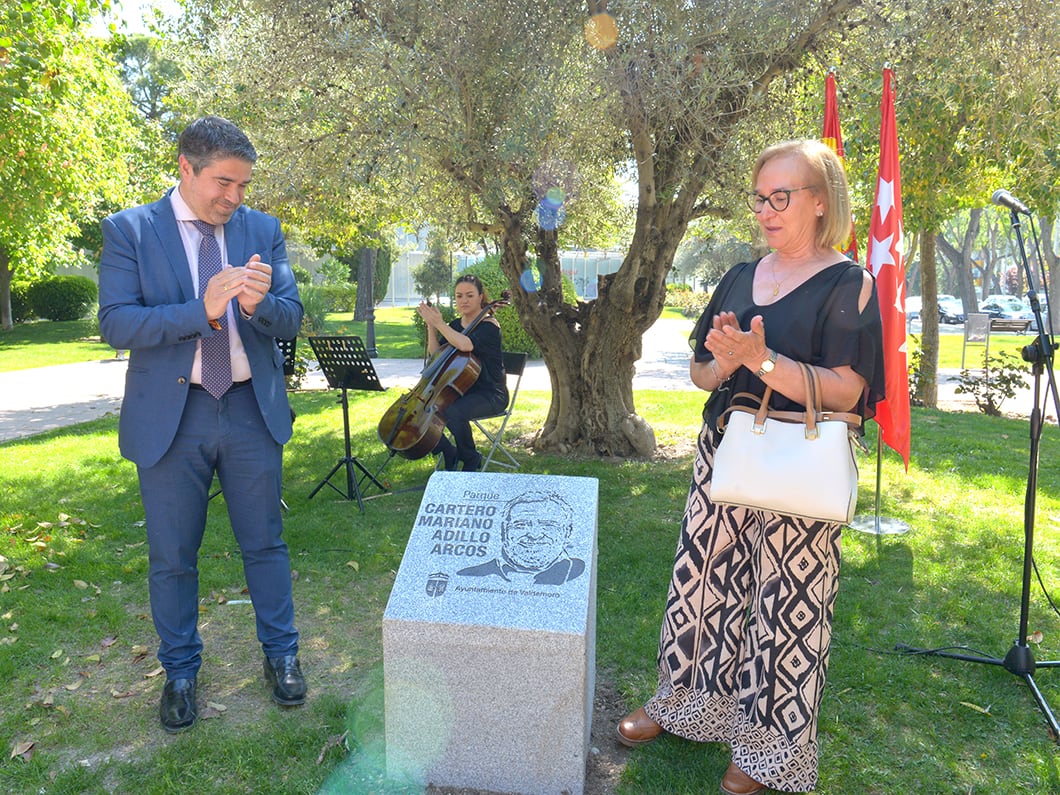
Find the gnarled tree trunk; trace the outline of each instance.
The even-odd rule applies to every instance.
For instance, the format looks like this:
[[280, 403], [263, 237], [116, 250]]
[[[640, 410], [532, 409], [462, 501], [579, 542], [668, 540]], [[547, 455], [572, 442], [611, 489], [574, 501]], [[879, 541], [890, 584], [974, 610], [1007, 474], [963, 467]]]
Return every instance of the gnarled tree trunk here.
[[[538, 292], [514, 291], [513, 299], [523, 322], [539, 344], [551, 379], [552, 399], [547, 419], [534, 445], [538, 450], [562, 452], [579, 451], [599, 456], [648, 457], [656, 447], [653, 429], [636, 411], [632, 383], [636, 362], [642, 355], [642, 336], [661, 314], [665, 297], [665, 280], [687, 223], [673, 214], [668, 225], [644, 213], [625, 261], [618, 272], [599, 278], [597, 299], [574, 306], [563, 302], [558, 249], [554, 232], [539, 231], [536, 248], [543, 279]], [[527, 250], [521, 219], [513, 215], [502, 215], [502, 267], [511, 284], [518, 284]]]

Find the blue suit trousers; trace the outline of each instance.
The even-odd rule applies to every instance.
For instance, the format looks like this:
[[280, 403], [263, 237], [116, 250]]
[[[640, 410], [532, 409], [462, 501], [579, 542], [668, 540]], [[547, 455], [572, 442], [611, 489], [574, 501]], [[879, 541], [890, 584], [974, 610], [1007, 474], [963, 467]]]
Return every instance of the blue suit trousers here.
[[157, 465], [138, 468], [149, 546], [149, 588], [153, 621], [160, 640], [158, 656], [170, 679], [195, 676], [201, 664], [202, 643], [198, 630], [198, 555], [205, 528], [210, 489], [215, 472], [220, 482], [233, 532], [241, 552], [246, 583], [255, 610], [257, 635], [266, 656], [272, 657], [298, 653], [298, 635], [295, 624], [289, 552], [282, 536], [281, 490], [282, 472], [282, 446], [274, 440], [262, 418], [251, 383], [236, 385], [218, 400], [202, 389], [191, 388], [175, 439]]

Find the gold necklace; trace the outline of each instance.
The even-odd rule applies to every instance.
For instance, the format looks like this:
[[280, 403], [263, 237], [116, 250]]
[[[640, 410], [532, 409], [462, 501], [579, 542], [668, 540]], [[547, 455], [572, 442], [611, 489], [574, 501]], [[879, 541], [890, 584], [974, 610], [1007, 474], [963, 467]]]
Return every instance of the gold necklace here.
[[792, 276], [801, 271], [806, 266], [801, 266], [792, 271], [781, 280], [777, 280], [775, 269], [775, 260], [771, 264], [771, 272], [774, 283], [774, 287], [772, 293], [772, 297], [775, 298], [779, 295], [781, 286], [785, 282]]

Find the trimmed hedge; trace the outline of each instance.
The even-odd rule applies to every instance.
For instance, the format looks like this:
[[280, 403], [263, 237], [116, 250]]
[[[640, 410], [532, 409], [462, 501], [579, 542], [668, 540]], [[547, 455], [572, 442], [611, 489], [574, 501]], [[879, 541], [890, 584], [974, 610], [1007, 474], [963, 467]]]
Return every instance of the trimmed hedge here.
[[12, 282], [10, 290], [11, 306], [13, 323], [22, 323], [37, 317], [34, 313], [28, 296], [30, 284], [25, 282]]
[[87, 277], [76, 275], [51, 277], [35, 283], [29, 287], [27, 295], [32, 311], [40, 318], [57, 321], [77, 320], [83, 318], [97, 299], [98, 289], [95, 283]]

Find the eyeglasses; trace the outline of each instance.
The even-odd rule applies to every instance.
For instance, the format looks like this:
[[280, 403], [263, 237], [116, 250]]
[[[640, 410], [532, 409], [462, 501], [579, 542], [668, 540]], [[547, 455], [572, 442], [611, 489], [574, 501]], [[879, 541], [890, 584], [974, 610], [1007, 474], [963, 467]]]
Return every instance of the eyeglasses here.
[[793, 189], [779, 189], [772, 192], [766, 197], [754, 191], [749, 192], [746, 196], [746, 202], [749, 208], [753, 212], [757, 214], [761, 212], [765, 203], [768, 203], [773, 210], [777, 212], [782, 212], [789, 206], [791, 194], [795, 192], [814, 188], [816, 186], [805, 186]]

